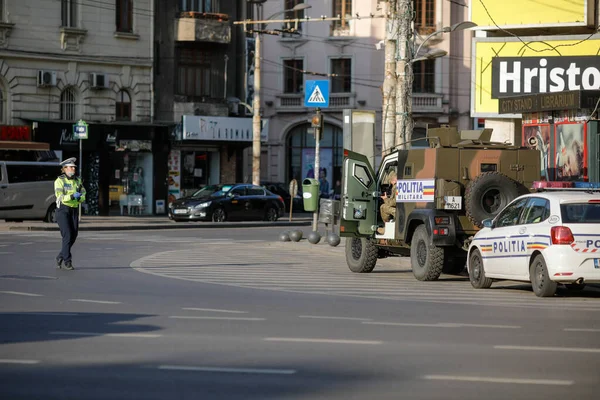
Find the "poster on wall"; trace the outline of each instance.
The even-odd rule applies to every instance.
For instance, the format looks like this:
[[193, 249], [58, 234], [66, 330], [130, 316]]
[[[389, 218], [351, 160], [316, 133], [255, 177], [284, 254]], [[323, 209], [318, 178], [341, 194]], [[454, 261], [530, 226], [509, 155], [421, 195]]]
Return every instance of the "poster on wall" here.
[[555, 157], [556, 165], [556, 180], [582, 181], [586, 178], [585, 173], [586, 164], [585, 159], [585, 124], [577, 123], [567, 123], [565, 124], [559, 124], [555, 125], [555, 137], [556, 153]]
[[314, 163], [315, 159], [315, 148], [304, 148], [302, 151], [302, 178], [311, 178], [319, 179], [320, 183], [320, 193], [321, 197], [329, 197], [330, 193], [333, 188], [332, 184], [333, 170], [333, 156], [332, 149], [320, 149], [320, 173], [318, 174], [318, 178], [315, 177]]
[[179, 150], [172, 150], [169, 152], [168, 163], [168, 203], [170, 203], [181, 197], [181, 173], [180, 169], [181, 155]]
[[[525, 147], [532, 147], [540, 151], [541, 180], [551, 180], [550, 175], [550, 124], [541, 124], [537, 125], [523, 125], [523, 141], [522, 145]], [[535, 142], [535, 148], [530, 144]]]

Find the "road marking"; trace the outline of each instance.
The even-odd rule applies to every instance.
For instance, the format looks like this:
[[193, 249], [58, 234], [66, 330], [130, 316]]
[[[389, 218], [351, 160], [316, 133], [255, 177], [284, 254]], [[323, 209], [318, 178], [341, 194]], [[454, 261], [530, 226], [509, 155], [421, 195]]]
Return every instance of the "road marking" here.
[[198, 311], [214, 312], [225, 313], [243, 314], [248, 313], [245, 311], [228, 310], [220, 309], [201, 308], [189, 307], [185, 307], [181, 310]]
[[11, 291], [0, 291], [0, 293], [17, 295], [35, 297], [43, 297], [43, 295], [32, 293], [21, 292]]
[[579, 332], [600, 332], [600, 329], [596, 329], [580, 328], [565, 328], [564, 331]]
[[105, 304], [121, 304], [121, 302], [109, 301], [92, 300], [84, 299], [69, 299], [69, 301], [80, 302], [92, 303]]
[[265, 318], [245, 317], [223, 317], [203, 316], [169, 316], [169, 318], [174, 319], [190, 319], [213, 320], [225, 320], [246, 321], [262, 321], [266, 320]]
[[291, 342], [321, 343], [342, 344], [355, 344], [374, 345], [378, 345], [384, 343], [381, 341], [355, 340], [331, 339], [307, 338], [294, 338], [272, 337], [268, 337], [263, 339], [264, 341]]
[[453, 323], [435, 323], [431, 324], [421, 323], [406, 323], [384, 322], [363, 322], [363, 324], [376, 325], [400, 326], [413, 327], [421, 327], [454, 328], [479, 328], [502, 329], [520, 329], [520, 326], [504, 325], [495, 325], [475, 324]]
[[543, 351], [566, 352], [573, 352], [596, 353], [600, 353], [600, 348], [581, 348], [559, 347], [552, 347], [530, 346], [521, 346], [499, 345], [494, 346], [495, 349], [512, 350], [520, 350]]
[[32, 242], [22, 242], [24, 243], [20, 243], [18, 244], [23, 246], [26, 245], [30, 245], [34, 243]]
[[299, 318], [316, 319], [323, 319], [340, 320], [361, 321], [371, 321], [371, 319], [363, 318], [344, 317], [326, 316], [319, 316], [305, 315], [301, 315], [297, 317]]
[[55, 250], [39, 250], [38, 253], [54, 253], [57, 251]]
[[0, 254], [6, 255], [10, 254], [14, 254], [14, 252], [0, 252]]
[[159, 334], [132, 333], [113, 333], [91, 332], [83, 332], [61, 331], [54, 331], [48, 333], [52, 335], [73, 336], [102, 336], [119, 337], [142, 338], [157, 338], [163, 336]]
[[37, 360], [33, 360], [17, 359], [0, 359], [0, 364], [27, 364], [29, 365], [33, 364], [37, 364], [41, 361]]
[[427, 375], [422, 378], [428, 380], [443, 380], [460, 381], [475, 382], [496, 383], [519, 384], [542, 385], [558, 385], [565, 386], [574, 384], [574, 381], [566, 380], [557, 380], [535, 379], [500, 378], [488, 377], [462, 376], [438, 375]]
[[162, 365], [157, 367], [158, 369], [163, 370], [193, 371], [200, 372], [208, 372], [231, 373], [261, 374], [267, 374], [290, 375], [294, 374], [298, 371], [291, 369], [265, 369], [243, 368], [208, 367], [183, 366], [173, 365]]

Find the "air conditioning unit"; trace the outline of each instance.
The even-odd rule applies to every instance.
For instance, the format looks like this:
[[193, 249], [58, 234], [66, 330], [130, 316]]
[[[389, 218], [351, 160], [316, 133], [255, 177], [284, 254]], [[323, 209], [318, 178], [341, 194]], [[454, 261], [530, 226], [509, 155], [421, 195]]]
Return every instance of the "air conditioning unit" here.
[[91, 73], [90, 76], [90, 83], [92, 88], [97, 89], [105, 89], [109, 87], [109, 83], [107, 74], [95, 73]]
[[57, 73], [54, 71], [42, 70], [38, 70], [37, 81], [37, 86], [40, 87], [47, 87], [56, 86], [57, 82]]

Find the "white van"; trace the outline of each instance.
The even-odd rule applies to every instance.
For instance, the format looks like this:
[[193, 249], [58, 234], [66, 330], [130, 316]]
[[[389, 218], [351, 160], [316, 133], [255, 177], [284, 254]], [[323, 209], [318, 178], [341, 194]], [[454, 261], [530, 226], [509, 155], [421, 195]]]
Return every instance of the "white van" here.
[[54, 193], [54, 181], [61, 173], [59, 162], [0, 161], [0, 218], [7, 221], [42, 220], [46, 222], [55, 222], [56, 200]]

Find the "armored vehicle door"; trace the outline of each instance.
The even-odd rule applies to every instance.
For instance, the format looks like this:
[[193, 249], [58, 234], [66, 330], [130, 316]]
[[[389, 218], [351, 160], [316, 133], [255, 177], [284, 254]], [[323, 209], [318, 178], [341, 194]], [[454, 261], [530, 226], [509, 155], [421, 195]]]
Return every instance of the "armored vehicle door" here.
[[342, 181], [340, 236], [369, 236], [374, 234], [377, 222], [377, 214], [376, 210], [378, 203], [378, 196], [375, 189], [377, 185], [374, 171], [366, 156], [348, 150], [344, 150], [343, 172]]

